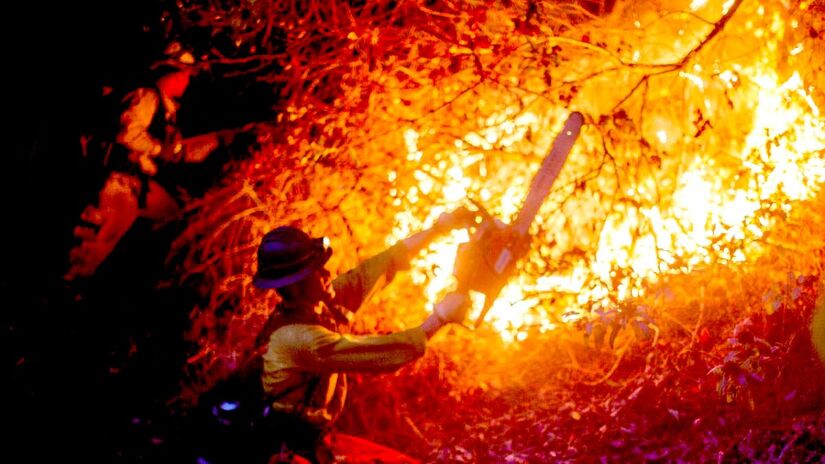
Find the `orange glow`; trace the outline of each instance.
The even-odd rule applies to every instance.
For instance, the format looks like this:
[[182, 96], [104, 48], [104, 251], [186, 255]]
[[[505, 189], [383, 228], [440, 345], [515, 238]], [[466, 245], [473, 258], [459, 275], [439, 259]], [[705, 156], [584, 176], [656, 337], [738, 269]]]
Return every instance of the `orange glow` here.
[[[591, 255], [564, 270], [535, 277], [520, 274], [505, 288], [486, 320], [506, 341], [525, 339], [529, 330], [551, 331], [559, 320], [566, 322], [584, 317], [590, 308], [606, 306], [645, 294], [646, 288], [667, 273], [684, 272], [715, 262], [743, 263], [756, 261], [763, 249], [762, 237], [773, 225], [763, 210], [773, 208], [788, 213], [796, 202], [813, 197], [825, 180], [825, 121], [798, 72], [783, 80], [776, 72], [777, 47], [784, 32], [783, 16], [760, 5], [756, 15], [767, 18], [759, 27], [749, 19], [744, 26], [766, 42], [763, 54], [745, 63], [713, 61], [698, 62], [677, 74], [698, 92], [736, 92], [737, 101], [750, 105], [750, 111], [740, 114], [748, 135], [742, 141], [717, 139], [712, 158], [699, 152], [670, 179], [642, 173], [621, 193], [636, 202], [637, 206], [618, 205], [607, 211], [598, 199], [576, 199], [576, 212], [598, 223], [597, 215], [605, 215]], [[395, 227], [385, 241], [389, 244], [428, 224], [442, 212], [467, 204], [467, 196], [482, 202], [489, 211], [506, 222], [514, 218], [551, 136], [568, 110], [561, 107], [543, 107], [528, 111], [506, 106], [479, 124], [484, 129], [465, 132], [454, 140], [454, 148], [434, 153], [420, 143], [420, 133], [412, 127], [404, 131], [407, 160], [437, 159], [437, 163], [421, 165], [413, 174], [418, 183], [396, 194], [415, 204], [420, 191], [433, 199], [432, 207], [425, 218], [416, 218], [411, 211], [400, 210], [395, 217]], [[424, 288], [429, 308], [454, 284], [452, 271], [457, 245], [469, 239], [467, 232], [457, 232], [433, 245], [414, 262], [413, 281]], [[553, 225], [561, 222], [557, 205], [574, 176], [580, 175], [589, 163], [584, 154], [600, 151], [595, 136], [587, 127], [537, 221], [544, 234], [533, 243], [554, 243]], [[662, 150], [687, 152], [702, 150], [682, 125], [660, 113], [651, 117], [652, 138]], [[665, 62], [675, 60], [689, 43], [676, 39], [677, 49], [670, 58], [656, 44], [661, 38], [638, 37], [630, 61], [637, 62], [645, 55]], [[490, 159], [490, 150], [528, 150], [530, 162], [509, 162]], [[690, 9], [731, 8], [733, 2], [692, 1]], [[551, 293], [576, 295], [556, 307], [539, 296]], [[715, 102], [706, 98], [696, 105], [707, 115], [720, 111]], [[553, 250], [533, 250], [527, 259], [547, 259]], [[796, 44], [790, 54], [802, 53], [803, 47]], [[534, 141], [525, 144], [526, 134], [533, 134]]]
[[[786, 235], [805, 228], [806, 203], [816, 198], [825, 179], [825, 125], [821, 79], [805, 69], [823, 55], [803, 15], [777, 1], [695, 0], [675, 2], [616, 2], [616, 9], [597, 17], [568, 16], [557, 2], [539, 1], [544, 16], [527, 21], [524, 1], [477, 8], [472, 2], [446, 2], [446, 11], [429, 10], [409, 1], [398, 24], [366, 12], [318, 39], [300, 24], [283, 25], [296, 40], [283, 66], [283, 114], [253, 160], [243, 163], [243, 173], [205, 199], [181, 242], [190, 246], [187, 272], [205, 274], [211, 292], [209, 307], [193, 314], [193, 333], [206, 365], [220, 363], [271, 309], [274, 299], [247, 290], [254, 271], [254, 244], [265, 231], [282, 224], [296, 224], [314, 235], [328, 235], [336, 252], [327, 265], [335, 275], [435, 221], [441, 213], [476, 202], [505, 223], [514, 220], [532, 178], [567, 116], [574, 110], [585, 115], [586, 125], [532, 227], [530, 250], [488, 314], [480, 335], [493, 334], [491, 346], [553, 332], [552, 337], [594, 321], [602, 313], [656, 300], [665, 286], [675, 295], [691, 293], [679, 284], [708, 272], [736, 270], [739, 276], [788, 249]], [[354, 331], [395, 330], [419, 324], [426, 311], [454, 286], [453, 268], [458, 245], [471, 239], [467, 231], [457, 231], [438, 240], [414, 260], [408, 283], [404, 274], [357, 315]], [[245, 305], [222, 332], [205, 341], [197, 329], [222, 325], [217, 308], [239, 295]], [[790, 249], [787, 268], [808, 273], [812, 259]], [[315, 39], [350, 48], [346, 54], [334, 47], [319, 60]], [[662, 300], [650, 309], [667, 312], [671, 302]], [[475, 296], [475, 315], [482, 304]], [[316, 3], [334, 9], [338, 3]]]

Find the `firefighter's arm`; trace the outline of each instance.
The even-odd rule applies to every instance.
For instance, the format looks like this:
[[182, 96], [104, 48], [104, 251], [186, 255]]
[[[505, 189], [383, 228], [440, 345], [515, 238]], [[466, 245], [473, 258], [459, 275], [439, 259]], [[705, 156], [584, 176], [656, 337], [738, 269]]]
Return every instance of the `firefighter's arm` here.
[[392, 280], [397, 271], [406, 269], [409, 263], [409, 259], [406, 248], [399, 243], [368, 259], [349, 271], [337, 277], [332, 283], [335, 293], [334, 302], [353, 312], [357, 311], [374, 293], [382, 288]]
[[463, 207], [453, 212], [442, 214], [433, 226], [402, 240], [383, 252], [368, 259], [355, 268], [341, 275], [332, 282], [335, 293], [335, 302], [354, 312], [376, 292], [388, 284], [398, 271], [408, 269], [411, 257], [416, 255], [421, 249], [429, 244], [435, 237], [455, 228], [468, 226], [475, 216]]
[[162, 142], [149, 135], [149, 129], [154, 115], [160, 103], [157, 94], [148, 89], [138, 89], [133, 93], [129, 107], [121, 116], [121, 131], [118, 136], [117, 141], [132, 151], [151, 156], [158, 156], [162, 150]]
[[467, 295], [460, 293], [454, 292], [446, 295], [445, 298], [435, 305], [433, 312], [424, 322], [421, 327], [428, 338], [432, 337], [440, 328], [450, 323], [454, 323], [461, 324], [466, 317], [467, 312], [470, 306], [470, 301]]
[[221, 144], [219, 134], [212, 132], [186, 138], [181, 141], [183, 156], [183, 161], [189, 163], [199, 163], [203, 161]]
[[302, 370], [315, 373], [346, 372], [383, 372], [395, 370], [423, 355], [426, 347], [426, 333], [419, 327], [396, 333], [381, 335], [344, 335], [317, 325], [294, 324], [283, 327], [273, 334], [270, 351], [280, 351], [288, 354], [294, 364]]
[[441, 214], [433, 226], [412, 235], [402, 240], [410, 256], [414, 256], [431, 243], [433, 239], [456, 228], [464, 228], [472, 225], [476, 214], [465, 208], [461, 207], [451, 212]]
[[378, 335], [344, 335], [330, 330], [318, 325], [297, 324], [284, 326], [273, 334], [270, 350], [288, 352], [295, 364], [303, 370], [318, 373], [341, 372], [378, 372], [393, 371], [423, 355], [426, 348], [426, 340], [433, 336], [440, 328], [451, 322], [460, 323], [465, 317], [469, 301], [465, 294], [451, 293], [437, 304], [432, 315], [427, 318], [421, 326], [395, 333]]

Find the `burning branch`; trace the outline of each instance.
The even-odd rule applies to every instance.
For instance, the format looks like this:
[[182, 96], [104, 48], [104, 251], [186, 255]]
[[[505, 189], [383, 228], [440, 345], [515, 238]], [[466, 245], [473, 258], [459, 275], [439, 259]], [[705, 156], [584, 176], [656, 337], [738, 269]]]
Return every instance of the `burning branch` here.
[[[273, 302], [249, 289], [254, 245], [267, 229], [289, 223], [333, 239], [333, 270], [344, 270], [369, 254], [433, 220], [441, 212], [474, 200], [505, 221], [513, 218], [530, 176], [546, 153], [562, 119], [573, 109], [583, 112], [588, 123], [550, 199], [539, 213], [526, 269], [491, 311], [492, 323], [487, 333], [512, 341], [601, 320], [599, 314], [639, 304], [662, 309], [663, 294], [685, 292], [667, 283], [670, 278], [698, 279], [706, 269], [745, 266], [780, 255], [788, 267], [801, 268], [806, 260], [772, 245], [781, 239], [797, 243], [799, 255], [810, 254], [818, 242], [793, 239], [785, 229], [797, 206], [812, 199], [825, 176], [821, 162], [823, 121], [806, 82], [776, 73], [780, 40], [787, 11], [777, 7], [760, 15], [757, 6], [734, 1], [706, 33], [695, 45], [661, 48], [662, 38], [680, 41], [673, 17], [702, 19], [696, 14], [658, 12], [644, 6], [595, 18], [570, 5], [550, 1], [507, 6], [501, 3], [385, 1], [337, 2], [275, 0], [251, 3], [238, 0], [231, 7], [183, 2], [178, 26], [187, 33], [207, 27], [224, 44], [204, 46], [199, 55], [203, 61], [228, 74], [246, 73], [279, 86], [283, 99], [277, 125], [265, 131], [262, 150], [225, 179], [224, 184], [190, 207], [191, 222], [176, 243], [185, 280], [201, 282], [208, 298], [193, 315], [195, 328], [221, 323], [222, 333], [192, 330], [204, 354], [193, 369], [195, 382], [211, 380], [229, 365], [230, 355], [241, 349]], [[467, 238], [456, 234], [419, 257], [410, 276], [358, 321], [360, 329], [394, 329], [410, 323], [451, 284], [455, 247]], [[708, 47], [725, 29], [731, 36], [762, 37], [772, 47]], [[699, 326], [690, 315], [683, 324], [694, 339]], [[648, 321], [632, 320], [638, 330], [651, 329]], [[734, 15], [748, 15], [748, 21], [731, 21]], [[641, 93], [640, 105], [626, 104]], [[805, 225], [823, 222], [806, 216]], [[672, 310], [689, 313], [689, 305]]]
[[649, 66], [662, 67], [666, 68], [643, 76], [620, 101], [613, 106], [613, 112], [619, 108], [643, 85], [647, 85], [651, 78], [683, 69], [690, 61], [694, 57], [717, 35], [723, 30], [725, 26], [737, 11], [743, 0], [736, 0], [717, 22], [713, 23], [714, 27], [712, 29], [697, 46], [691, 49], [681, 60], [676, 63], [669, 64], [641, 65], [646, 67]]

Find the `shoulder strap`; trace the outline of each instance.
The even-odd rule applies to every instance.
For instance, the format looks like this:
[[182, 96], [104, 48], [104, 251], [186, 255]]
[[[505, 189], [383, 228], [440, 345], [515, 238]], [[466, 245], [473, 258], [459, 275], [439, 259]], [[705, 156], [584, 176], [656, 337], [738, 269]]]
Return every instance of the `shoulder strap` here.
[[158, 87], [154, 86], [151, 90], [157, 95], [157, 106], [151, 120], [151, 122], [147, 130], [152, 137], [161, 141], [165, 149], [169, 141], [167, 131], [166, 111], [164, 105], [162, 93]]
[[310, 402], [320, 382], [321, 378], [320, 376], [314, 376], [308, 381], [302, 404], [301, 411], [306, 410], [310, 406]]

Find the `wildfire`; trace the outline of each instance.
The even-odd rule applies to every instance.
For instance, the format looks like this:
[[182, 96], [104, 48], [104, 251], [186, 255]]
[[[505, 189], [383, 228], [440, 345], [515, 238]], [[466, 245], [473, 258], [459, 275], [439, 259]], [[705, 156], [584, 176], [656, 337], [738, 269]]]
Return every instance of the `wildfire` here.
[[[260, 149], [241, 171], [192, 207], [195, 213], [178, 241], [186, 252], [184, 269], [211, 292], [210, 305], [193, 310], [190, 339], [202, 348], [190, 361], [197, 375], [206, 379], [232, 367], [239, 340], [253, 340], [275, 298], [247, 290], [254, 270], [253, 242], [274, 225], [292, 223], [339, 241], [329, 269], [343, 272], [368, 253], [381, 250], [376, 233], [389, 245], [434, 222], [441, 213], [476, 202], [506, 224], [515, 218], [534, 174], [571, 110], [583, 113], [587, 122], [531, 229], [530, 250], [484, 320], [504, 341], [516, 341], [651, 300], [671, 278], [721, 266], [736, 266], [748, 273], [750, 263], [794, 253], [783, 248], [811, 214], [797, 206], [817, 194], [825, 179], [825, 118], [820, 110], [823, 94], [804, 65], [821, 59], [820, 31], [805, 12], [811, 2], [773, 2], [754, 0], [687, 0], [678, 2], [616, 2], [613, 11], [601, 16], [582, 15], [565, 2], [439, 2], [432, 9], [415, 2], [388, 2], [387, 10], [316, 1], [317, 16], [340, 22], [320, 29], [297, 8], [285, 13], [296, 20], [261, 21], [267, 33], [253, 34], [243, 28], [243, 37], [270, 37], [282, 27], [287, 48], [281, 57], [269, 48], [260, 68], [244, 58], [225, 58], [251, 69], [278, 69], [278, 76], [262, 76], [260, 82], [279, 82], [285, 106], [274, 132], [259, 136]], [[414, 260], [411, 276], [415, 289], [397, 287], [389, 299], [424, 293], [428, 309], [455, 285], [453, 271], [458, 245], [471, 239], [467, 231], [457, 231], [432, 244]], [[395, 329], [418, 317], [405, 304], [386, 304], [377, 317], [362, 311], [364, 328]], [[240, 311], [226, 314], [236, 296], [246, 302]], [[810, 239], [800, 250], [813, 250], [820, 243]], [[474, 294], [475, 319], [482, 304]], [[281, 14], [267, 5], [260, 14]], [[393, 227], [386, 235], [382, 227], [392, 219]], [[229, 16], [221, 31], [237, 21]], [[787, 258], [793, 265], [809, 258]]]
[[[634, 185], [625, 186], [624, 196], [640, 199], [635, 207], [618, 206], [604, 217], [592, 250], [566, 269], [530, 276], [522, 272], [504, 289], [486, 319], [505, 341], [522, 340], [532, 331], [550, 331], [559, 323], [586, 317], [593, 308], [615, 307], [621, 301], [644, 295], [649, 285], [666, 273], [685, 272], [713, 263], [746, 263], [760, 256], [764, 244], [760, 240], [773, 225], [770, 213], [788, 213], [797, 201], [811, 198], [825, 181], [825, 121], [798, 72], [783, 80], [776, 71], [776, 52], [784, 27], [779, 14], [774, 14], [757, 34], [768, 41], [763, 58], [744, 64], [729, 62], [723, 67], [717, 59], [706, 70], [698, 63], [676, 74], [702, 92], [711, 87], [721, 88], [750, 103], [747, 135], [717, 147], [713, 159], [699, 157], [677, 171], [667, 195], [658, 194], [660, 178], [640, 176]], [[414, 173], [417, 185], [393, 192], [398, 206], [405, 200], [415, 204], [423, 194], [433, 202], [428, 217], [418, 218], [405, 209], [395, 215], [395, 228], [387, 239], [389, 244], [434, 221], [443, 212], [467, 204], [467, 198], [473, 198], [505, 222], [514, 218], [547, 146], [537, 141], [529, 162], [497, 161], [494, 173], [484, 150], [513, 148], [530, 134], [558, 132], [557, 124], [569, 111], [564, 108], [551, 108], [550, 115], [541, 118], [537, 112], [505, 108], [485, 122], [483, 130], [463, 134], [455, 140], [454, 149], [425, 155], [428, 147], [419, 145], [420, 134], [412, 127], [403, 132], [408, 161], [437, 160], [433, 163], [423, 163]], [[470, 239], [466, 231], [458, 231], [436, 242], [413, 262], [413, 282], [422, 286], [430, 308], [454, 284], [453, 269], [458, 245]], [[699, 150], [685, 130], [672, 121], [656, 120], [655, 139], [661, 147], [683, 150]], [[559, 224], [557, 210], [545, 204], [537, 219], [543, 235], [533, 243], [554, 244], [552, 224]], [[598, 143], [585, 133], [571, 154], [569, 164], [585, 153], [598, 151]], [[563, 190], [575, 180], [576, 168], [567, 166], [554, 189]], [[550, 245], [542, 245], [525, 260], [548, 260], [551, 254]], [[597, 215], [598, 205], [579, 201], [578, 215]], [[699, 106], [706, 113], [721, 111], [707, 98]], [[694, 10], [707, 7], [707, 2], [696, 0], [689, 6]], [[542, 297], [551, 294], [572, 296], [563, 300]], [[801, 53], [801, 45], [794, 45], [790, 55]], [[641, 43], [633, 54], [636, 63], [639, 49], [646, 49]], [[768, 14], [759, 6], [759, 16]], [[732, 7], [727, 1], [721, 11]]]

